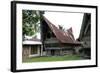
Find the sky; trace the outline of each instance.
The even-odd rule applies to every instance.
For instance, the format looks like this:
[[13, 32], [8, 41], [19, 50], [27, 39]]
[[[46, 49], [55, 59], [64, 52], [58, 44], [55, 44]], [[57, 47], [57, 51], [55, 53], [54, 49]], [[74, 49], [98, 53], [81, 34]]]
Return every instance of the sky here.
[[[59, 25], [63, 26], [65, 30], [66, 30], [72, 27], [73, 31], [73, 34], [76, 40], [79, 36], [81, 27], [83, 19], [83, 15], [85, 14], [81, 13], [73, 13], [69, 12], [71, 13], [67, 12], [51, 12], [45, 11], [44, 16], [52, 23], [57, 27], [58, 27], [58, 25]], [[40, 32], [36, 34], [38, 39], [42, 39], [41, 38]], [[31, 36], [31, 38], [32, 38], [32, 37]]]
[[63, 26], [66, 30], [70, 28], [71, 27], [72, 27], [74, 36], [76, 40], [79, 36], [81, 27], [83, 18], [83, 13], [74, 13], [60, 12], [45, 12], [44, 16], [51, 22], [54, 24], [56, 24], [54, 25], [58, 27], [58, 25], [59, 25]]

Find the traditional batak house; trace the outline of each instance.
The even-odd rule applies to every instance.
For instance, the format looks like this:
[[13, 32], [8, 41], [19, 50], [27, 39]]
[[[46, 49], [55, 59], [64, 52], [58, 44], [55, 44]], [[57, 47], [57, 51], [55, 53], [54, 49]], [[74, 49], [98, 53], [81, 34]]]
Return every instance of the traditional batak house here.
[[83, 43], [80, 50], [80, 54], [85, 58], [91, 58], [91, 14], [87, 13], [84, 13], [83, 20], [80, 33], [78, 40], [78, 41], [83, 42]]
[[43, 16], [42, 24], [41, 28], [42, 28], [41, 32], [42, 30], [42, 38], [43, 48], [43, 52], [47, 53], [46, 54], [46, 56], [57, 56], [61, 55], [59, 56], [66, 55], [70, 55], [75, 53], [75, 51], [74, 47], [76, 46], [80, 46], [81, 44], [74, 39], [72, 28], [71, 28], [66, 31], [64, 31], [58, 28], [53, 24], [45, 17]]

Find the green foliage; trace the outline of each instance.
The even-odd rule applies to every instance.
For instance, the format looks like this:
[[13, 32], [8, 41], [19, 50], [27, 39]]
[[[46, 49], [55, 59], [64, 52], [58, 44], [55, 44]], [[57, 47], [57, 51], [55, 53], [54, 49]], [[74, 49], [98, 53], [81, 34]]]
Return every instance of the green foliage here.
[[22, 17], [23, 21], [22, 19], [23, 28], [22, 26], [23, 31], [23, 35], [26, 35], [31, 36], [35, 34], [40, 31], [40, 16], [39, 11], [29, 10], [23, 10], [22, 13], [23, 16]]

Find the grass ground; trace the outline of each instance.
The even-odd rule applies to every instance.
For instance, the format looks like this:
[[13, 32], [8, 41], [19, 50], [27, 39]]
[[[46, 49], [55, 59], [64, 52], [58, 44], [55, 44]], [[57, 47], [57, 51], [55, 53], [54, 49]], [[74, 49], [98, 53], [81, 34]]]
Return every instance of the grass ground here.
[[25, 63], [27, 63], [30, 62], [28, 63], [33, 62], [45, 62], [58, 61], [63, 61], [67, 60], [65, 61], [70, 60], [82, 60], [82, 58], [80, 56], [76, 55], [67, 55], [65, 56], [50, 56], [46, 57], [48, 56], [42, 57], [35, 57], [29, 58], [23, 61]]

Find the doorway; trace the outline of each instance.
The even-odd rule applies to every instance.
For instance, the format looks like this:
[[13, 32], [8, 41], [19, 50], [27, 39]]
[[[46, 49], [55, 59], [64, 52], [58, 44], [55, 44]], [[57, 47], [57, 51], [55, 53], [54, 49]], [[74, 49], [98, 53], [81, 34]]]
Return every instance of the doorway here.
[[54, 56], [55, 54], [55, 50], [51, 50], [51, 55]]

